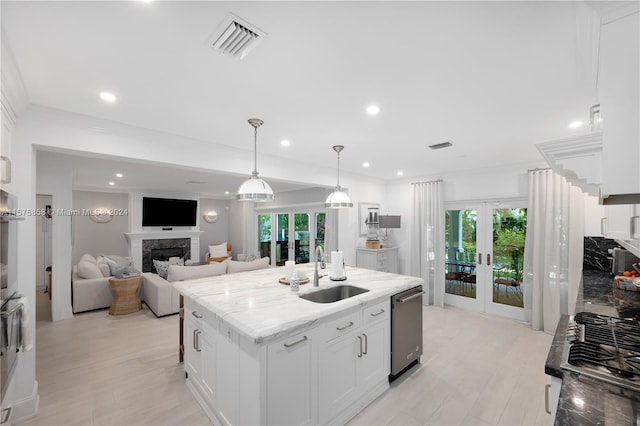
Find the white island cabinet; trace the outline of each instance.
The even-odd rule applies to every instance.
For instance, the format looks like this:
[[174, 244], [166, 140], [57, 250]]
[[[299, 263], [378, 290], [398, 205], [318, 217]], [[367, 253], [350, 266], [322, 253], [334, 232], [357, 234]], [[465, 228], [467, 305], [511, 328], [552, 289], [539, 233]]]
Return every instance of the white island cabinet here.
[[348, 281], [337, 283], [322, 279], [319, 288], [305, 285], [300, 288], [302, 294], [341, 284], [357, 286], [370, 291], [333, 303], [314, 303], [291, 294], [288, 287], [276, 282], [284, 272], [282, 268], [271, 268], [267, 270], [241, 273], [174, 284], [185, 297], [185, 370], [187, 374], [187, 385], [212, 421], [227, 424], [253, 424], [276, 425], [301, 424], [345, 424], [387, 389], [390, 364], [390, 296], [421, 284], [422, 279], [356, 268], [348, 268]]

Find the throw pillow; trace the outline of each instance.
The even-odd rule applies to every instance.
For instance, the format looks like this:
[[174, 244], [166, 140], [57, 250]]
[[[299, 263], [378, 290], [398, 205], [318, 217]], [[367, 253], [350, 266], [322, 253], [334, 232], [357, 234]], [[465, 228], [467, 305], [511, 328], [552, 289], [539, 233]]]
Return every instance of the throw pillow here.
[[227, 257], [228, 255], [227, 248], [227, 244], [225, 241], [224, 243], [215, 245], [209, 245], [209, 254], [211, 258], [218, 258]]
[[159, 276], [165, 279], [167, 278], [169, 265], [169, 261], [165, 261], [155, 260], [154, 258], [153, 263], [154, 267], [156, 271]]
[[83, 254], [79, 260], [80, 261], [89, 261], [93, 263], [97, 263], [97, 260], [90, 254]]
[[99, 256], [96, 258], [97, 264], [100, 270], [104, 277], [110, 277], [111, 275], [110, 268], [106, 258], [103, 256]]
[[111, 275], [116, 276], [120, 276], [125, 273], [128, 273], [132, 264], [132, 259], [121, 256], [115, 255], [105, 255], [104, 258], [109, 266]]
[[249, 262], [237, 261], [231, 260], [227, 261], [227, 273], [234, 273], [238, 272], [255, 270], [259, 269], [268, 268], [270, 261], [270, 257], [262, 257], [264, 258], [254, 260]]
[[86, 260], [82, 260], [77, 265], [77, 273], [79, 277], [87, 279], [98, 278], [103, 278], [103, 275], [98, 266], [95, 262], [93, 262]]
[[212, 263], [204, 265], [192, 266], [169, 265], [168, 272], [167, 281], [174, 282], [221, 275], [226, 273], [227, 267], [226, 261], [223, 263]]

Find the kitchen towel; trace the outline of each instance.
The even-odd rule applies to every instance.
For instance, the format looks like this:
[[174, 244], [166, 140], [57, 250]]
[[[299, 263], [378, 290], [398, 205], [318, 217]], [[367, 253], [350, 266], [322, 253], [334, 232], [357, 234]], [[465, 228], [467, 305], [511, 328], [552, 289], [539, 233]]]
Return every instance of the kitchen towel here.
[[336, 279], [340, 279], [344, 278], [344, 256], [342, 251], [331, 251], [331, 277], [329, 278]]

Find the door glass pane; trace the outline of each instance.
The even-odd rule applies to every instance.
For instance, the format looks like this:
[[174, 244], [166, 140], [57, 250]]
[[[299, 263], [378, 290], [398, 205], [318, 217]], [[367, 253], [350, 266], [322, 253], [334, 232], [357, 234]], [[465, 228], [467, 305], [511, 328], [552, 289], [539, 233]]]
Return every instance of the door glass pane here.
[[477, 212], [474, 208], [465, 210], [447, 210], [445, 214], [445, 287], [446, 293], [472, 298], [476, 298], [476, 265], [475, 261], [476, 251]]
[[309, 246], [310, 242], [309, 237], [309, 214], [305, 213], [294, 213], [294, 220], [295, 244], [295, 263], [309, 263]]
[[523, 308], [523, 295], [521, 286], [523, 274], [523, 264], [527, 217], [527, 208], [502, 208], [504, 209], [493, 209], [493, 302]]
[[[326, 219], [326, 213], [322, 212], [316, 212], [315, 215], [315, 228], [316, 232], [315, 239], [315, 247], [321, 246], [324, 253], [325, 245], [325, 241]], [[313, 256], [314, 261], [316, 256]]]
[[276, 266], [283, 266], [286, 260], [288, 260], [288, 254], [289, 232], [288, 228], [289, 220], [289, 214], [280, 214], [280, 213], [276, 215], [277, 226], [276, 229]]
[[271, 259], [271, 249], [272, 231], [271, 214], [258, 215], [258, 223], [259, 247], [260, 257], [269, 256]]

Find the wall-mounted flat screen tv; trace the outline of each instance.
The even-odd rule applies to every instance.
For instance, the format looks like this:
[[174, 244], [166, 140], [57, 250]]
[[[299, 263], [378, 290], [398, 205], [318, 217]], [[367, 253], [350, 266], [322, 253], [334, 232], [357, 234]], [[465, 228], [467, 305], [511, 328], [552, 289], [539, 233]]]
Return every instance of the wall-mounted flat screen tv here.
[[142, 226], [196, 226], [197, 214], [197, 200], [174, 199], [143, 197], [142, 204]]

